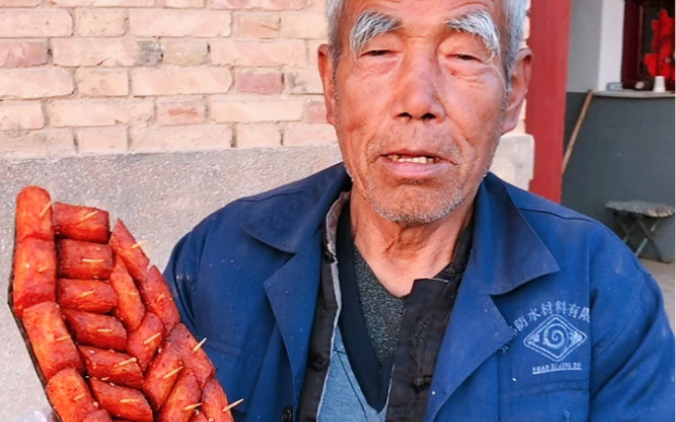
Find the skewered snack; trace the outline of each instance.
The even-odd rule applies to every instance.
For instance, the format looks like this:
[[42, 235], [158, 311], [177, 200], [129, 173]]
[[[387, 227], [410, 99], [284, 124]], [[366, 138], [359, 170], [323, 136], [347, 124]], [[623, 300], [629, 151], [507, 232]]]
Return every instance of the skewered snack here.
[[57, 237], [99, 243], [107, 243], [109, 236], [109, 215], [106, 211], [94, 208], [77, 206], [56, 202], [53, 207], [54, 232]]
[[77, 309], [89, 312], [102, 313], [106, 313], [113, 309], [117, 304], [117, 296], [114, 290], [109, 283], [95, 280], [58, 279], [56, 295], [58, 304], [64, 308]]
[[10, 305], [57, 418], [62, 422], [234, 422], [230, 411], [241, 399], [231, 404], [215, 376], [215, 369], [202, 347], [206, 339], [197, 340], [180, 319], [180, 315], [166, 282], [157, 267], [151, 265], [141, 246], [119, 219], [110, 233], [109, 213], [100, 209], [52, 202], [48, 192], [36, 186], [24, 188], [17, 198], [16, 237], [12, 282], [9, 297]]

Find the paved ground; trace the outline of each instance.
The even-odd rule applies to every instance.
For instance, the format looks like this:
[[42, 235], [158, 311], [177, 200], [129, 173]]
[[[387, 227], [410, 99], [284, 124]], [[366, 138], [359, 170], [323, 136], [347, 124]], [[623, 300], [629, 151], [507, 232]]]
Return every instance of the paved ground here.
[[651, 273], [662, 289], [664, 296], [665, 306], [673, 329], [675, 325], [675, 269], [676, 271], [675, 263], [662, 263], [657, 261], [642, 259], [643, 264]]

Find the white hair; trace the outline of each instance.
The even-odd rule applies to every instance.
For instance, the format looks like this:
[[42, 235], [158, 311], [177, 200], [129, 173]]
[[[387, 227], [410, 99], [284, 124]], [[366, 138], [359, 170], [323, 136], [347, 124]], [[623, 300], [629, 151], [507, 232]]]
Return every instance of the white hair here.
[[[471, 12], [461, 18], [449, 20], [447, 24], [451, 29], [467, 32], [481, 37], [484, 42], [491, 52], [501, 56], [508, 84], [520, 49], [523, 35], [523, 26], [526, 14], [527, 0], [503, 0], [505, 23], [505, 40], [501, 42], [500, 32], [497, 28], [491, 16], [486, 11]], [[350, 35], [350, 47], [353, 54], [357, 54], [366, 42], [378, 35], [395, 29], [399, 24], [388, 16], [372, 11], [364, 11], [357, 19]], [[339, 31], [339, 23], [345, 0], [327, 0], [327, 7], [326, 11], [329, 29], [329, 41], [331, 46], [333, 59], [337, 60], [341, 54], [341, 47]]]

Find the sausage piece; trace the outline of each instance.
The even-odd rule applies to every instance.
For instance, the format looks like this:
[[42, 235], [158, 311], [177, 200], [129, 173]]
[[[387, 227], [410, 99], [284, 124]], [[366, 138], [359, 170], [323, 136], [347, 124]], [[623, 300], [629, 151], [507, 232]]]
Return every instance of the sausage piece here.
[[142, 371], [146, 370], [159, 346], [160, 346], [164, 337], [164, 326], [158, 317], [151, 313], [147, 312], [139, 328], [129, 334], [126, 349], [127, 353], [137, 358], [137, 362]]
[[28, 238], [39, 239], [49, 241], [53, 241], [54, 237], [54, 232], [52, 222], [52, 211], [50, 195], [46, 190], [36, 186], [27, 186], [17, 196], [16, 219], [16, 241], [20, 242]]
[[57, 241], [58, 275], [63, 278], [84, 279], [107, 279], [112, 271], [113, 265], [113, 256], [111, 246], [94, 243], [67, 239], [62, 239]]
[[140, 294], [133, 280], [127, 271], [125, 264], [119, 256], [115, 255], [113, 269], [109, 281], [118, 298], [117, 307], [113, 310], [114, 315], [118, 318], [129, 331], [136, 330], [141, 323], [146, 312], [145, 307], [142, 302]]
[[23, 324], [32, 348], [44, 376], [48, 380], [60, 371], [66, 368], [76, 368], [79, 372], [83, 372], [84, 368], [76, 347], [64, 323], [57, 304], [53, 302], [44, 302], [26, 309], [24, 313]]
[[63, 314], [66, 319], [68, 325], [75, 334], [75, 338], [79, 344], [93, 346], [101, 348], [108, 348], [120, 351], [124, 351], [126, 346], [127, 338], [127, 333], [120, 321], [111, 316], [97, 314], [77, 311], [69, 309], [63, 309]]
[[132, 235], [128, 230], [121, 220], [118, 219], [113, 229], [109, 242], [116, 254], [122, 258], [131, 276], [138, 281], [142, 280], [146, 272], [149, 265], [149, 260]]
[[168, 342], [178, 349], [185, 367], [193, 373], [201, 387], [205, 384], [207, 380], [213, 376], [215, 372], [215, 368], [202, 348], [197, 346], [199, 344], [184, 324], [179, 323], [172, 329], [167, 338]]
[[98, 378], [102, 381], [108, 381], [120, 385], [139, 389], [143, 385], [144, 377], [135, 359], [130, 355], [113, 351], [86, 346], [80, 346], [80, 352], [84, 362], [87, 372], [90, 377]]
[[101, 313], [106, 313], [116, 306], [118, 302], [117, 295], [109, 283], [103, 281], [91, 280], [63, 279], [57, 279], [57, 301], [61, 307], [88, 312]]
[[55, 235], [59, 237], [98, 243], [107, 243], [110, 231], [108, 212], [95, 208], [73, 205], [56, 202], [53, 206], [53, 218]]
[[143, 279], [139, 284], [139, 289], [145, 305], [148, 310], [158, 316], [163, 323], [167, 331], [171, 330], [176, 324], [180, 322], [180, 315], [167, 284], [162, 275], [156, 266], [151, 266]]
[[139, 422], [153, 422], [153, 416], [152, 411], [147, 401], [143, 395], [139, 390], [118, 386], [114, 384], [93, 379], [90, 379], [90, 385], [95, 396], [101, 407], [109, 412], [113, 417], [117, 417]]
[[54, 375], [47, 384], [46, 391], [49, 400], [54, 408], [61, 418], [63, 422], [82, 422], [86, 416], [97, 411], [90, 391], [81, 375], [74, 368], [67, 368]]
[[56, 278], [56, 255], [54, 242], [31, 238], [27, 238], [18, 243], [15, 248], [13, 281], [12, 290], [13, 309], [17, 317], [21, 318], [25, 309], [36, 304], [47, 301], [55, 302]]
[[165, 342], [158, 354], [148, 369], [142, 389], [148, 399], [154, 411], [158, 411], [165, 401], [171, 391], [183, 368], [180, 354], [176, 348]]
[[223, 413], [223, 409], [227, 407], [229, 403], [226, 395], [220, 383], [214, 377], [204, 385], [201, 398], [202, 404], [202, 411], [210, 422], [234, 422], [230, 409]]
[[162, 408], [157, 419], [158, 422], [188, 422], [200, 402], [201, 392], [196, 377], [187, 369], [182, 372], [173, 389]]
[[101, 409], [89, 414], [82, 422], [112, 422], [112, 420], [109, 413], [105, 410]]

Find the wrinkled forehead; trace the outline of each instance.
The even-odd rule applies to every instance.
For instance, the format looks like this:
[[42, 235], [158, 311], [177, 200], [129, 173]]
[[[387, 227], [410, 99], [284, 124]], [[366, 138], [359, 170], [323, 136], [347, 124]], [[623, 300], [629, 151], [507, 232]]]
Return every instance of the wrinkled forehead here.
[[374, 0], [342, 0], [342, 20], [348, 30], [353, 26], [360, 15], [367, 11], [377, 12], [397, 19], [402, 27], [412, 28], [429, 29], [435, 26], [442, 26], [446, 21], [464, 16], [479, 11], [487, 13], [498, 28], [501, 28], [504, 18], [503, 1], [498, 0]]

